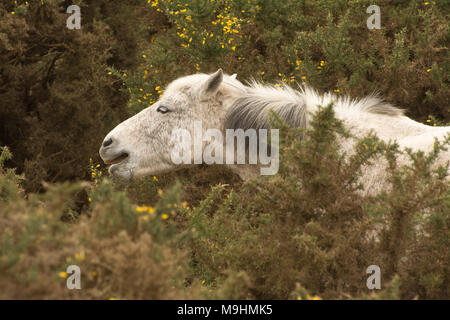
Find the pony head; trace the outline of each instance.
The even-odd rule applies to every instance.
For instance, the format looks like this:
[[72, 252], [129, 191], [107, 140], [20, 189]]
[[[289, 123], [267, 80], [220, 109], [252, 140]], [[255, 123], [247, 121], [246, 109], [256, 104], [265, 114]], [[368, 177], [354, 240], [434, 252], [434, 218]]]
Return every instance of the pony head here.
[[245, 91], [245, 86], [237, 80], [235, 75], [231, 76], [225, 75], [220, 68], [215, 74], [196, 74], [183, 77], [176, 80], [169, 84], [162, 96], [157, 102], [116, 126], [105, 138], [99, 151], [101, 157], [106, 164], [110, 164], [109, 173], [124, 180], [130, 180], [134, 177], [153, 175], [175, 170], [184, 167], [180, 165], [175, 165], [171, 159], [171, 152], [175, 146], [175, 142], [171, 138], [173, 130], [186, 129], [193, 137], [194, 122], [201, 121], [203, 130], [211, 128], [223, 129], [223, 123], [227, 110], [227, 106], [231, 105], [232, 101]]

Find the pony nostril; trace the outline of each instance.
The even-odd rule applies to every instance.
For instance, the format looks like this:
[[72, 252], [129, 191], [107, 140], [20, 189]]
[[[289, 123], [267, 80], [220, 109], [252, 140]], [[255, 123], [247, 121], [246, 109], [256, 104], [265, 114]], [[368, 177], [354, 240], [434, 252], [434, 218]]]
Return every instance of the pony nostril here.
[[113, 141], [110, 137], [108, 140], [104, 141], [103, 146], [104, 147], [106, 147], [112, 144], [113, 142]]

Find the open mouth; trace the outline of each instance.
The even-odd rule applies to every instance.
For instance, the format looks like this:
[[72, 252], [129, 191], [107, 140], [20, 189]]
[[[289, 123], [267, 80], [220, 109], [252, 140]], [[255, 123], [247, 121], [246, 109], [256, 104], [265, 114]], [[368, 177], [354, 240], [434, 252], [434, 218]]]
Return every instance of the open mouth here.
[[116, 164], [120, 163], [125, 160], [129, 156], [128, 153], [122, 153], [122, 154], [115, 158], [111, 159], [104, 159], [105, 164], [109, 164], [108, 165], [112, 164]]

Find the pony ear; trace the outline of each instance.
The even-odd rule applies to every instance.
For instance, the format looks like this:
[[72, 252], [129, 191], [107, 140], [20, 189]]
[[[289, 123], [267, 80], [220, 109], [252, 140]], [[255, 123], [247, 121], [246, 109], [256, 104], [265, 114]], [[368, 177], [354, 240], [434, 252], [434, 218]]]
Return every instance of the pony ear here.
[[203, 84], [202, 91], [204, 94], [211, 95], [217, 92], [223, 80], [223, 73], [222, 69], [219, 69], [218, 71], [211, 75], [207, 81]]
[[230, 76], [231, 79], [236, 79], [237, 78], [237, 74], [236, 73]]

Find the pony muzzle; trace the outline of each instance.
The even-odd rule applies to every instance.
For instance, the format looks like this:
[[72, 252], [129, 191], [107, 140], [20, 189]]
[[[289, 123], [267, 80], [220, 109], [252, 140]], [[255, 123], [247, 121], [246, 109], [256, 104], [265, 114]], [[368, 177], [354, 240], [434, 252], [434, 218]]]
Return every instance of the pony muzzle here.
[[129, 157], [128, 153], [124, 152], [121, 152], [120, 154], [115, 157], [107, 159], [105, 158], [103, 158], [104, 163], [108, 165], [117, 164], [121, 163], [122, 162]]

